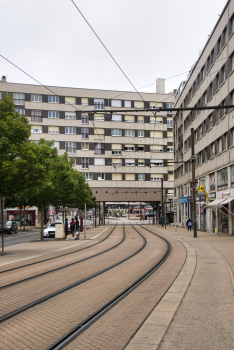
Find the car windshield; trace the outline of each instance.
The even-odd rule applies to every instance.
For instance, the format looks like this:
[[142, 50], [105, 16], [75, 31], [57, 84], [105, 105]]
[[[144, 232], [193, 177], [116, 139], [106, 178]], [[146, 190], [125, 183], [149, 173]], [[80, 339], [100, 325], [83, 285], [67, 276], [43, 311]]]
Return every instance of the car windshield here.
[[47, 227], [55, 227], [55, 225], [56, 224], [52, 223]]
[[12, 221], [7, 221], [6, 224], [6, 226], [12, 226]]

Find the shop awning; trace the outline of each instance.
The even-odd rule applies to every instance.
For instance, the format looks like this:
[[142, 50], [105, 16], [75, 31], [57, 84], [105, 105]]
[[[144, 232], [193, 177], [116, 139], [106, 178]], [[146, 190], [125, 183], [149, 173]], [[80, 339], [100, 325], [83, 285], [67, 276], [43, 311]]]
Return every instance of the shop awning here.
[[220, 203], [223, 205], [228, 203], [232, 201], [233, 199], [234, 201], [234, 198], [228, 198], [223, 201], [225, 202]]
[[220, 199], [217, 199], [203, 207], [204, 208], [209, 208], [214, 207], [221, 206], [225, 200], [224, 198]]

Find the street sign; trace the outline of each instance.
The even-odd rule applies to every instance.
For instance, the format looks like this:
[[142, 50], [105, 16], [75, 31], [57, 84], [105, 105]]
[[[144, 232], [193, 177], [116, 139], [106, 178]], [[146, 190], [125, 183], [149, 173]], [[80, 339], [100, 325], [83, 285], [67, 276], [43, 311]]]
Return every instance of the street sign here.
[[56, 214], [56, 210], [55, 209], [53, 213]]
[[204, 186], [199, 186], [198, 189], [199, 192], [203, 192], [204, 190]]

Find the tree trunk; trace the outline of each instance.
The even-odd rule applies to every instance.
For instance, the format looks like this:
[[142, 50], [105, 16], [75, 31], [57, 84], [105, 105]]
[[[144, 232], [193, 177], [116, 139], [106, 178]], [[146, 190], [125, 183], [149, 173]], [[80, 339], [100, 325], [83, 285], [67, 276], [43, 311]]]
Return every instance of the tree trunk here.
[[26, 223], [25, 216], [25, 204], [24, 207], [24, 232], [25, 230], [25, 221]]
[[4, 252], [4, 239], [3, 224], [3, 196], [1, 196], [1, 225], [2, 241], [2, 252]]
[[44, 239], [44, 208], [42, 204], [40, 210], [41, 208], [41, 241], [45, 240]]
[[20, 206], [20, 228], [21, 230], [22, 222], [22, 206]]

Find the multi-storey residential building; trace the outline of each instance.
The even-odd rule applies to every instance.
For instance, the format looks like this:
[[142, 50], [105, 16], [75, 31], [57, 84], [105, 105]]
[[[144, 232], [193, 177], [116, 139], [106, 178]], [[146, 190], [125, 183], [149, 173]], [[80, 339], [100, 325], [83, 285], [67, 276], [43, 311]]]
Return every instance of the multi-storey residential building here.
[[[175, 180], [174, 184], [175, 206], [177, 210], [177, 223], [185, 227], [187, 218], [192, 215], [192, 209], [190, 183], [192, 179], [191, 168], [191, 127], [195, 132], [195, 146], [196, 164], [195, 173], [197, 186], [204, 185], [204, 193], [197, 192], [196, 205], [196, 221], [198, 229], [214, 232], [234, 233], [234, 222], [233, 218], [234, 206], [234, 110], [230, 108], [223, 109], [183, 111], [175, 114], [174, 121], [174, 153], [175, 161], [182, 162], [175, 165], [174, 170]], [[181, 85], [176, 95], [176, 107], [194, 107], [234, 105], [234, 99], [234, 0], [229, 0], [226, 5], [206, 43], [197, 61], [193, 67], [186, 82]]]
[[[76, 169], [84, 174], [98, 202], [138, 202], [161, 201], [161, 177], [164, 181], [165, 194], [173, 192], [173, 164], [167, 162], [173, 158], [173, 143], [172, 114], [160, 111], [160, 107], [173, 108], [174, 97], [173, 93], [165, 94], [165, 79], [157, 80], [157, 93], [143, 93], [139, 94], [132, 92], [111, 91], [87, 89], [30, 85], [10, 83], [3, 77], [0, 86], [0, 92], [13, 93], [15, 108], [21, 113], [26, 115], [30, 121], [31, 127], [31, 135], [30, 140], [36, 141], [42, 138], [49, 140], [54, 140], [56, 148], [61, 152], [67, 151], [69, 157], [74, 158]], [[97, 112], [89, 115], [86, 110]], [[141, 110], [146, 108], [150, 108], [149, 112]], [[105, 112], [110, 111], [114, 113]]]

